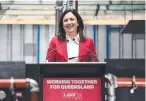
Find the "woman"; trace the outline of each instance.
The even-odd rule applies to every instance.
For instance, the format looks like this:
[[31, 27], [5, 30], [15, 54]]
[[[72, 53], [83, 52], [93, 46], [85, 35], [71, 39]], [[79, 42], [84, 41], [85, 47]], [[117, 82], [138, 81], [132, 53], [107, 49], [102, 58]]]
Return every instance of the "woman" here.
[[59, 32], [57, 36], [53, 37], [49, 45], [49, 47], [47, 53], [47, 58], [48, 62], [88, 62], [97, 61], [95, 49], [94, 44], [92, 39], [84, 36], [83, 33], [84, 26], [83, 21], [79, 14], [77, 13], [75, 9], [69, 9], [65, 11], [64, 11], [60, 19], [59, 26]]

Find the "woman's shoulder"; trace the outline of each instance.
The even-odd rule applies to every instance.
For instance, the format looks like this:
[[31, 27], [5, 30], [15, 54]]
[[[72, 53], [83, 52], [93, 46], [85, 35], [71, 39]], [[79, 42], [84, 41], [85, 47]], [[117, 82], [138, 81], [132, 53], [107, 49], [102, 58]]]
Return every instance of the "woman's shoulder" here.
[[93, 46], [94, 44], [94, 42], [92, 38], [90, 37], [86, 37], [86, 43], [89, 43], [87, 44]]
[[52, 39], [53, 40], [57, 40], [59, 38], [57, 36], [53, 36]]
[[53, 36], [51, 39], [51, 41], [59, 41], [58, 36]]
[[63, 41], [59, 39], [57, 35], [53, 37], [52, 37], [51, 41], [54, 42], [63, 42]]
[[86, 41], [92, 41], [94, 40], [90, 37], [86, 36]]
[[55, 44], [57, 40], [57, 36], [53, 36], [50, 41], [51, 44]]

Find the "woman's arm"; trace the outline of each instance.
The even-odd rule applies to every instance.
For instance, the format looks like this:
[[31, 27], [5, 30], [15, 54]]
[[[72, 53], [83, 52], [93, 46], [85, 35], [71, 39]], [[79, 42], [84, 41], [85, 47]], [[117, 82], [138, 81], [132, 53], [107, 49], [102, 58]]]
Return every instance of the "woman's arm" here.
[[[93, 53], [92, 53], [94, 56], [90, 56], [89, 62], [97, 62], [98, 61], [98, 58], [97, 58], [95, 47], [92, 39], [90, 40], [90, 45], [89, 48]], [[95, 57], [96, 56], [96, 57]]]
[[55, 39], [56, 38], [52, 38], [51, 42], [50, 40], [49, 46], [47, 52], [47, 58], [48, 62], [55, 62], [56, 60], [56, 50], [53, 50], [56, 48]]

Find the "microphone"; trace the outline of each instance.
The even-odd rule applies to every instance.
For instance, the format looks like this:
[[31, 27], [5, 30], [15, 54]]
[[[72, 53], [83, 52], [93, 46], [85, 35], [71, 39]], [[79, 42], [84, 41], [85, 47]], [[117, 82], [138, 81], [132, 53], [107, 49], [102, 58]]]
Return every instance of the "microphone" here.
[[48, 58], [48, 54], [50, 54], [50, 53], [63, 47], [70, 41], [68, 40], [65, 41], [68, 42], [58, 47], [51, 50], [47, 52], [46, 60], [50, 59], [54, 59], [54, 57], [52, 58]]
[[92, 54], [87, 54], [89, 55], [83, 55], [75, 57], [67, 58], [70, 60], [74, 59], [78, 57], [87, 56], [93, 56], [94, 58], [98, 58], [96, 56]]
[[[95, 56], [94, 53], [89, 49], [77, 43], [73, 37], [73, 40], [76, 44], [89, 51], [91, 54], [85, 55], [88, 56], [93, 56], [94, 57], [94, 61], [95, 61], [95, 57], [97, 62], [98, 61], [97, 56], [96, 58], [96, 54]], [[80, 57], [82, 56], [77, 56]], [[75, 58], [77, 57], [72, 57]]]

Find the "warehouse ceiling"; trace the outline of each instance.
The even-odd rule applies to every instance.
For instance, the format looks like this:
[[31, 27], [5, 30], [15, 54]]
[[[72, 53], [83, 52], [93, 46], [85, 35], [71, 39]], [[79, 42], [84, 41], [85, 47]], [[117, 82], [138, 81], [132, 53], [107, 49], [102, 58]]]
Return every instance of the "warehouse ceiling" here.
[[[112, 1], [113, 0], [108, 1], [104, 1], [94, 0], [90, 1], [84, 0], [86, 1], [80, 0], [78, 2], [78, 10], [80, 14], [85, 20], [88, 19], [113, 19], [119, 17], [123, 17], [124, 19], [125, 15], [127, 19], [128, 17], [132, 18], [139, 19], [144, 19], [145, 9], [145, 1], [138, 0], [131, 1], [125, 0], [119, 1], [121, 0], [115, 1], [116, 0]], [[6, 0], [0, 0], [0, 19], [2, 20], [6, 20], [10, 19], [17, 20], [55, 20], [55, 1], [52, 2], [51, 0], [32, 0], [34, 1], [26, 0], [20, 0], [22, 1], [14, 0], [10, 0], [4, 1]]]

